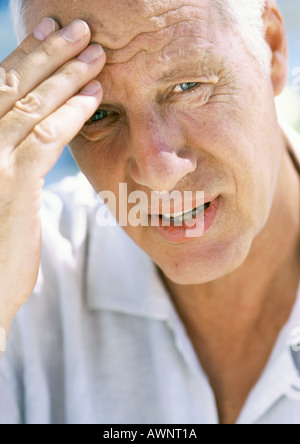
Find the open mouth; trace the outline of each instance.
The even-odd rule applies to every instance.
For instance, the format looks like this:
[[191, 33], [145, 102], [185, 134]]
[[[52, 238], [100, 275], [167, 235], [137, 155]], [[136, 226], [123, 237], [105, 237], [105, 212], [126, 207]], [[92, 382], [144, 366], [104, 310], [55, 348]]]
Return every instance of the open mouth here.
[[154, 223], [151, 225], [158, 235], [172, 244], [185, 243], [194, 239], [199, 239], [205, 235], [213, 224], [218, 212], [221, 207], [221, 195], [216, 198], [212, 199], [208, 202], [188, 211], [181, 211], [180, 213], [160, 214], [152, 215]]
[[190, 221], [197, 218], [198, 215], [202, 213], [211, 206], [211, 202], [209, 202], [196, 208], [192, 210], [178, 213], [165, 214], [159, 215], [160, 220], [171, 224], [172, 225], [178, 225], [189, 222]]

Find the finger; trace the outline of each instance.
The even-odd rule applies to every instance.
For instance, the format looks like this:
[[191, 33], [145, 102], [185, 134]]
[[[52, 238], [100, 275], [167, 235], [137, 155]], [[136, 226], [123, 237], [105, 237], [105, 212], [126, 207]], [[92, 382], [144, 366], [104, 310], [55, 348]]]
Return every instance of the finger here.
[[6, 74], [6, 83], [0, 87], [0, 118], [8, 112], [13, 106], [16, 101], [21, 99], [52, 74], [66, 62], [80, 53], [88, 44], [91, 37], [91, 33], [87, 23], [81, 20], [75, 20], [65, 28], [52, 34], [44, 41], [32, 52]]
[[41, 44], [41, 40], [46, 38], [54, 32], [59, 30], [60, 28], [57, 22], [51, 18], [47, 18], [42, 21], [44, 28], [44, 38], [40, 33], [37, 38], [33, 33], [29, 34], [15, 50], [6, 58], [0, 63], [0, 71], [6, 72], [19, 64], [24, 58]]
[[97, 81], [93, 80], [77, 95], [70, 99], [54, 113], [38, 124], [30, 134], [18, 147], [11, 155], [15, 159], [13, 163], [16, 169], [16, 174], [20, 177], [24, 178], [36, 176], [38, 178], [43, 178], [53, 166], [59, 157], [64, 146], [68, 144], [80, 131], [84, 125], [86, 121], [90, 118], [100, 105], [103, 95], [101, 84]]
[[0, 121], [0, 148], [2, 154], [11, 151], [25, 139], [36, 125], [64, 104], [69, 98], [73, 96], [91, 80], [97, 76], [104, 66], [106, 58], [102, 47], [97, 44], [93, 44], [86, 48], [83, 52], [77, 59], [74, 59], [65, 65], [52, 76], [27, 95], [24, 99], [17, 101], [13, 109], [4, 116]]

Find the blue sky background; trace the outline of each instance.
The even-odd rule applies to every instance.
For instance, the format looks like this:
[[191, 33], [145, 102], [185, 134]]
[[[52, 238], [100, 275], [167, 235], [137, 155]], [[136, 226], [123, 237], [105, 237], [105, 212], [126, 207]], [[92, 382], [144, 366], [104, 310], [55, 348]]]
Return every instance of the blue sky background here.
[[[288, 34], [290, 53], [290, 69], [289, 82], [291, 85], [293, 80], [292, 73], [294, 68], [300, 67], [300, 0], [277, 0], [285, 18]], [[10, 18], [10, 14], [8, 8], [8, 0], [0, 0], [0, 61], [4, 59], [16, 46], [16, 40], [14, 36]], [[295, 92], [287, 89], [286, 93], [280, 100], [280, 106], [282, 111], [293, 124], [300, 128], [300, 101]], [[70, 174], [74, 174], [77, 170], [74, 161], [66, 148], [61, 159], [53, 170], [49, 174], [46, 180], [47, 184], [58, 180], [64, 176]]]

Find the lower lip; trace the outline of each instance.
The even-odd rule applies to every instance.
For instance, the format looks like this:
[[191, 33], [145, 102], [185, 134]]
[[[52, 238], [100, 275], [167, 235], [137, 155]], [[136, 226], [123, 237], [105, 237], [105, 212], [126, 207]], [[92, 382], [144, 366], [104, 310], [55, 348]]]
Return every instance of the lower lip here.
[[[167, 241], [175, 244], [180, 243], [187, 242], [196, 239], [205, 235], [212, 225], [216, 217], [218, 210], [220, 202], [220, 196], [213, 201], [212, 201], [209, 207], [204, 212], [204, 229], [203, 226], [201, 230], [201, 235], [199, 235], [199, 224], [197, 225], [197, 221], [195, 218], [195, 226], [190, 228], [184, 225], [180, 226], [163, 226], [161, 218], [158, 217], [154, 219], [157, 225], [159, 222], [159, 226], [155, 226], [153, 227], [161, 237], [162, 236]], [[198, 218], [203, 220], [203, 213], [198, 216]], [[193, 231], [195, 231], [195, 235], [193, 235]]]

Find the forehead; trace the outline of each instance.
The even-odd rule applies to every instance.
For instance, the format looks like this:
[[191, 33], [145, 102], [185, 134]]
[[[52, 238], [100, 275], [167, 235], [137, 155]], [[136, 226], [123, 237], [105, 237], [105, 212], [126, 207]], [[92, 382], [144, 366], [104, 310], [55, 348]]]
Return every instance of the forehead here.
[[180, 51], [186, 51], [186, 40], [193, 37], [198, 45], [213, 45], [220, 25], [220, 18], [215, 0], [115, 0], [111, 1], [103, 0], [56, 0], [50, 1], [44, 0], [30, 0], [26, 16], [27, 32], [31, 32], [39, 20], [47, 16], [55, 18], [63, 27], [77, 17], [87, 21], [92, 31], [92, 41], [101, 43], [106, 50], [108, 64], [126, 63], [142, 52], [151, 53], [161, 51], [163, 57], [171, 58], [175, 50], [180, 57]]

